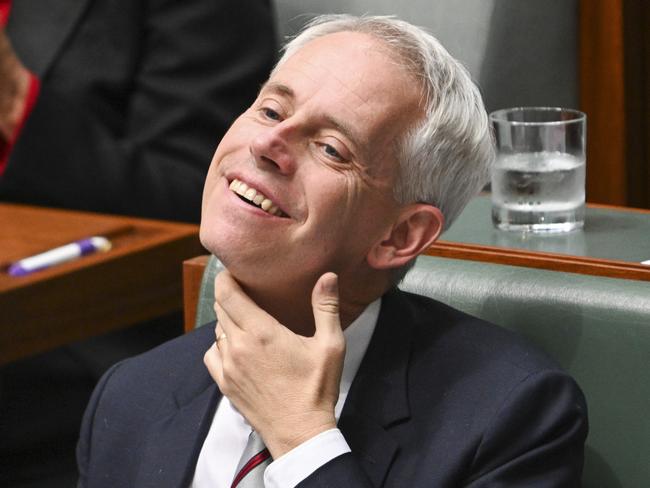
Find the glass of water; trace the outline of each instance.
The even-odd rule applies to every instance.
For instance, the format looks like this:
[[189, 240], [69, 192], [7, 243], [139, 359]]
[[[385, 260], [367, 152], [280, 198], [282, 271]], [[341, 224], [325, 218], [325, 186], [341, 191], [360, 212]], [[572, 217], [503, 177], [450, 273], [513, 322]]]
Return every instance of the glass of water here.
[[531, 232], [566, 232], [582, 228], [584, 224], [585, 186], [585, 157], [586, 115], [580, 111], [562, 108], [540, 107], [521, 107], [500, 110], [490, 113], [490, 119], [494, 130], [497, 148], [497, 158], [493, 169], [491, 181], [492, 197], [492, 221], [498, 229]]

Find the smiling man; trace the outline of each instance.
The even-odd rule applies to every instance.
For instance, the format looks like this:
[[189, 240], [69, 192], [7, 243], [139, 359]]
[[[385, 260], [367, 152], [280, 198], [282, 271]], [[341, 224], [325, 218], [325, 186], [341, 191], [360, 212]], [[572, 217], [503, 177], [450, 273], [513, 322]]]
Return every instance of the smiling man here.
[[430, 35], [403, 21], [377, 17], [330, 16], [317, 19], [291, 43], [252, 106], [236, 120], [216, 150], [204, 188], [201, 240], [226, 266], [215, 282], [217, 322], [112, 368], [99, 383], [85, 415], [78, 451], [81, 486], [312, 487], [578, 486], [587, 427], [585, 402], [575, 382], [543, 355], [511, 333], [430, 300], [398, 291], [395, 285], [419, 253], [429, 247], [484, 183], [494, 154], [481, 97], [464, 69]]

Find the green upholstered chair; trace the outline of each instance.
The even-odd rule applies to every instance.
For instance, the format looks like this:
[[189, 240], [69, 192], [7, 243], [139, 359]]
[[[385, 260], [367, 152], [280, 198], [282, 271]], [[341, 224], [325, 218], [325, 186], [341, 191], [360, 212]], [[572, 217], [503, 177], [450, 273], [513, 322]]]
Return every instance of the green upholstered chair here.
[[[402, 289], [429, 296], [474, 315], [519, 332], [546, 351], [576, 378], [587, 398], [590, 418], [590, 433], [587, 441], [584, 486], [589, 488], [650, 487], [650, 282], [625, 280], [452, 259], [422, 256], [400, 285]], [[222, 267], [213, 256], [209, 261], [203, 276], [197, 309], [196, 326], [214, 320], [214, 277]]]

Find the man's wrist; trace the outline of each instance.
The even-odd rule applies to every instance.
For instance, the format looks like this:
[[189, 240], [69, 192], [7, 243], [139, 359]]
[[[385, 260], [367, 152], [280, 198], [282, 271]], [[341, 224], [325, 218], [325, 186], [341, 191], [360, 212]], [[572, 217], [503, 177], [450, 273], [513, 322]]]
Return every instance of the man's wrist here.
[[280, 428], [279, 424], [274, 425], [273, 431], [269, 430], [260, 433], [273, 458], [277, 459], [292, 450], [324, 432], [329, 430], [336, 429], [336, 422], [333, 412], [330, 418], [318, 419], [313, 419], [291, 422], [286, 422], [286, 428]]

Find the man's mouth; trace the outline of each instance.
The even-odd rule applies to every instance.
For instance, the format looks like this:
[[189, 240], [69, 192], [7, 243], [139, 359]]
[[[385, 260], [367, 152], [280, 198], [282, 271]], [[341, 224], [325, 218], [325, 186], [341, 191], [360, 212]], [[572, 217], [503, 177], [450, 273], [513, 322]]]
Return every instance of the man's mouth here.
[[229, 185], [230, 190], [237, 194], [240, 198], [242, 200], [251, 205], [261, 209], [269, 214], [280, 217], [288, 217], [288, 215], [281, 210], [279, 208], [275, 203], [259, 191], [249, 186], [245, 183], [234, 178]]

